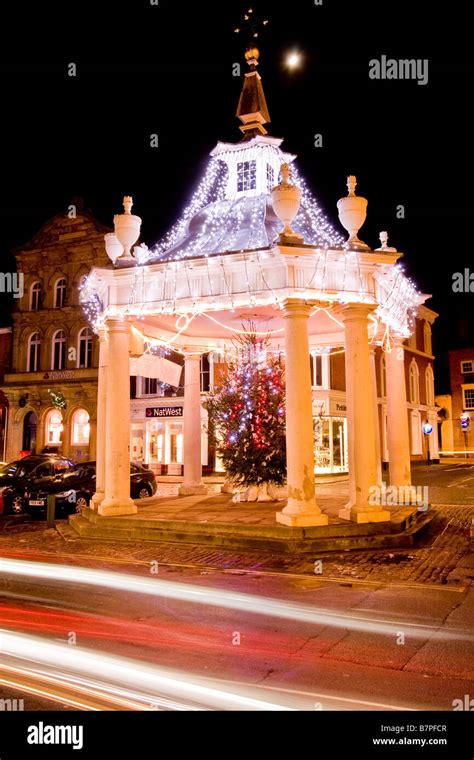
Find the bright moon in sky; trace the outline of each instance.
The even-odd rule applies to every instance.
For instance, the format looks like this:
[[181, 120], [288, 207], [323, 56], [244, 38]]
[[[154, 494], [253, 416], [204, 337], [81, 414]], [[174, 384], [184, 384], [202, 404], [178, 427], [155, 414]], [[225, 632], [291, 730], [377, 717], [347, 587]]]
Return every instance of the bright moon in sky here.
[[301, 63], [302, 58], [299, 52], [294, 51], [296, 52], [289, 53], [287, 57], [287, 65], [291, 68], [298, 68]]

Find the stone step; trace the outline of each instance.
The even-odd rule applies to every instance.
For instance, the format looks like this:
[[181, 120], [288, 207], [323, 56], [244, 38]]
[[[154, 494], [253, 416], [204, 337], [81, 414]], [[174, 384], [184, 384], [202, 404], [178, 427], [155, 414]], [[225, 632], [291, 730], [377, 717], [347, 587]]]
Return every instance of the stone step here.
[[[271, 551], [279, 553], [311, 553], [325, 551], [338, 551], [360, 549], [408, 548], [414, 546], [419, 538], [423, 535], [434, 516], [434, 512], [422, 513], [408, 529], [398, 532], [390, 532], [390, 524], [385, 524], [385, 531], [372, 530], [378, 525], [360, 525], [350, 524], [307, 529], [278, 528], [269, 535], [270, 528], [260, 528], [256, 526], [241, 526], [221, 524], [181, 523], [177, 521], [151, 520], [142, 521], [131, 518], [99, 518], [94, 521], [89, 520], [85, 509], [83, 515], [72, 515], [69, 520], [71, 525], [78, 534], [92, 539], [134, 541], [155, 541], [165, 543], [189, 544], [236, 549]], [[327, 532], [330, 527], [338, 528], [336, 533]], [[237, 531], [237, 527], [249, 529]]]

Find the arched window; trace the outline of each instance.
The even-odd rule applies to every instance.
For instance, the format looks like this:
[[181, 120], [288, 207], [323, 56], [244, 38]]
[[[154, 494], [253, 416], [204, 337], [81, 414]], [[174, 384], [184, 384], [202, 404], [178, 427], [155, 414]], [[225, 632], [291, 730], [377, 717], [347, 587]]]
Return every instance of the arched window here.
[[36, 332], [31, 335], [28, 341], [27, 362], [27, 372], [36, 372], [40, 370], [40, 361], [41, 341], [40, 334]]
[[426, 402], [427, 406], [434, 407], [435, 403], [434, 375], [433, 370], [430, 364], [426, 369], [425, 376], [426, 398]]
[[42, 287], [40, 282], [37, 281], [31, 285], [30, 292], [30, 310], [35, 311], [39, 310], [41, 305], [41, 301]]
[[66, 365], [66, 338], [64, 330], [60, 330], [54, 334], [52, 344], [52, 370], [64, 370]]
[[78, 337], [78, 368], [92, 368], [93, 337], [93, 331], [87, 327], [81, 330]]
[[380, 363], [380, 376], [381, 398], [385, 398], [387, 394], [386, 390], [387, 386], [386, 381], [387, 377], [386, 372], [386, 357], [384, 352], [382, 352]]
[[424, 352], [427, 354], [432, 355], [432, 331], [430, 323], [427, 321], [425, 321], [423, 330], [424, 334]]
[[48, 445], [61, 445], [61, 437], [63, 430], [63, 424], [61, 412], [58, 410], [54, 409], [49, 411], [46, 417], [45, 428], [45, 439]]
[[409, 375], [410, 403], [417, 405], [420, 403], [419, 372], [418, 365], [414, 359], [410, 365]]
[[85, 409], [78, 409], [74, 414], [72, 420], [72, 445], [88, 445], [90, 436], [90, 420], [89, 415]]
[[66, 300], [66, 294], [67, 284], [66, 279], [62, 278], [56, 282], [55, 288], [55, 292], [54, 303], [55, 308], [63, 308], [65, 304]]

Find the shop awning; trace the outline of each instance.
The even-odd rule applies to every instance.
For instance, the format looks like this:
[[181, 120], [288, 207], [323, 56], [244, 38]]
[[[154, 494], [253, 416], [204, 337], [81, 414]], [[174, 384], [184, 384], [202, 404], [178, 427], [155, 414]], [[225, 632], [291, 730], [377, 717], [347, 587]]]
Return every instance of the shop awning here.
[[130, 376], [140, 376], [146, 378], [155, 379], [174, 387], [179, 387], [182, 370], [182, 366], [164, 358], [148, 354], [146, 354], [138, 358], [130, 358]]

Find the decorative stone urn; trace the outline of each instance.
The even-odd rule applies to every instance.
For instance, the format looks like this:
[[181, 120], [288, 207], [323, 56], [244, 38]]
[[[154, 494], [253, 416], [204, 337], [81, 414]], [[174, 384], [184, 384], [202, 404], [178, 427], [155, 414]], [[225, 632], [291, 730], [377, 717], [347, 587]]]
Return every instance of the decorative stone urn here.
[[123, 254], [124, 250], [123, 246], [118, 239], [115, 233], [109, 233], [104, 236], [106, 250], [107, 254], [115, 266], [115, 264], [117, 259]]
[[290, 183], [290, 169], [289, 165], [285, 163], [281, 168], [282, 182], [272, 190], [272, 202], [274, 211], [277, 216], [284, 224], [284, 229], [276, 241], [282, 245], [300, 245], [305, 242], [302, 236], [294, 232], [291, 226], [298, 213], [301, 202], [301, 189]]
[[133, 199], [130, 197], [125, 197], [123, 202], [124, 208], [124, 214], [114, 216], [115, 235], [123, 247], [124, 251], [123, 255], [117, 260], [117, 263], [125, 262], [126, 263], [134, 262], [135, 260], [131, 253], [131, 249], [139, 239], [142, 221], [140, 217], [131, 214], [131, 210], [133, 205]]
[[339, 200], [338, 205], [339, 218], [342, 225], [349, 233], [349, 237], [346, 244], [351, 250], [370, 250], [368, 245], [358, 238], [358, 232], [365, 222], [367, 214], [367, 210], [368, 202], [365, 198], [357, 196], [355, 192], [357, 181], [355, 176], [349, 176], [347, 182], [348, 191], [348, 196]]

